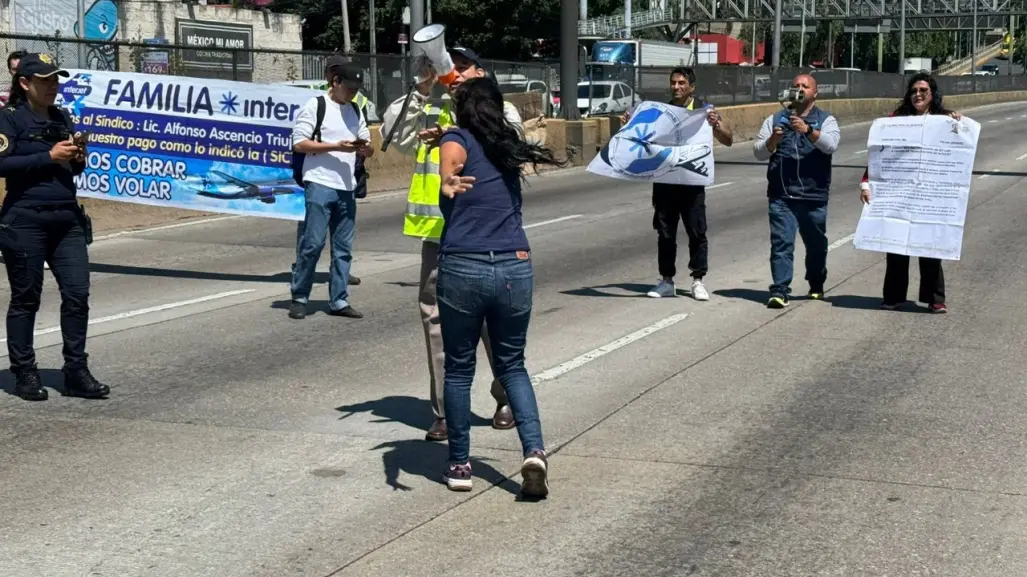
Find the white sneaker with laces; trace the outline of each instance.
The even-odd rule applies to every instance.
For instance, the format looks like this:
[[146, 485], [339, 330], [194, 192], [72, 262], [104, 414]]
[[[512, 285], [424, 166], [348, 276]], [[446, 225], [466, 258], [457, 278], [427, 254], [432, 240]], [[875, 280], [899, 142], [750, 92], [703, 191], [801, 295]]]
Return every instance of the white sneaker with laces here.
[[661, 280], [653, 289], [648, 292], [648, 296], [654, 298], [667, 298], [676, 296], [676, 289], [673, 281]]
[[699, 279], [693, 279], [691, 289], [691, 293], [694, 299], [700, 301], [708, 301], [710, 297], [708, 292], [702, 281]]

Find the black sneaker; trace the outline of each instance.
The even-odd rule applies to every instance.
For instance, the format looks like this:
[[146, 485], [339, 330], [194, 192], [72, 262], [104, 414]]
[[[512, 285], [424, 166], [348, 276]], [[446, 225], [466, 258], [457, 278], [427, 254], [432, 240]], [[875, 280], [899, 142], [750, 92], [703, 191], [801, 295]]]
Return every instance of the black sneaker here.
[[306, 303], [294, 302], [291, 303], [289, 310], [289, 317], [293, 319], [304, 319], [306, 315]]
[[62, 371], [64, 375], [64, 396], [78, 397], [92, 399], [96, 399], [103, 398], [109, 395], [110, 389], [107, 385], [100, 383], [90, 372], [87, 368], [72, 369], [64, 368]]
[[521, 471], [522, 477], [522, 492], [525, 496], [542, 498], [547, 496], [549, 492], [548, 477], [548, 462], [544, 451], [538, 450], [533, 450], [524, 460]]
[[36, 368], [15, 370], [16, 381], [14, 394], [26, 401], [44, 401], [48, 399], [48, 392], [44, 387], [39, 373]]
[[328, 313], [333, 316], [339, 316], [357, 319], [363, 318], [363, 314], [355, 309], [351, 306], [347, 306], [343, 308], [338, 310], [330, 309]]
[[362, 281], [361, 278], [353, 275], [349, 275], [348, 280], [348, 285], [354, 285], [352, 286], [360, 285]]
[[824, 293], [823, 289], [816, 290], [812, 289], [807, 293], [807, 297], [811, 300], [823, 300], [824, 297]]
[[787, 296], [777, 295], [772, 295], [768, 301], [767, 307], [773, 309], [782, 309], [788, 306], [789, 300]]
[[472, 488], [472, 471], [470, 462], [462, 464], [449, 464], [443, 474], [445, 480], [448, 488], [453, 491], [470, 491]]

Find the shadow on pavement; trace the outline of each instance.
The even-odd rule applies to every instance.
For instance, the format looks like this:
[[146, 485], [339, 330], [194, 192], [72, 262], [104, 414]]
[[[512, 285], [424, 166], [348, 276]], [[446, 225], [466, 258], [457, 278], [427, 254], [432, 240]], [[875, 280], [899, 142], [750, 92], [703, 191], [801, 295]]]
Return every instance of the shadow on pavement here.
[[[425, 431], [434, 423], [434, 416], [429, 400], [408, 396], [396, 395], [375, 400], [340, 406], [335, 409], [343, 414], [340, 419], [345, 419], [357, 413], [367, 413], [380, 418], [373, 423], [386, 423], [397, 422], [418, 430]], [[471, 426], [491, 426], [491, 419], [486, 419], [471, 412]]]
[[[308, 317], [318, 313], [327, 315], [330, 308], [330, 304], [328, 300], [319, 300], [313, 299], [308, 301], [306, 309]], [[270, 308], [280, 310], [288, 310], [292, 303], [291, 299], [275, 300], [271, 303]]]
[[[270, 275], [242, 274], [194, 271], [175, 269], [167, 269], [98, 263], [90, 263], [90, 271], [94, 273], [101, 273], [123, 275], [219, 281], [282, 283], [287, 285], [291, 280], [292, 276], [291, 272], [283, 272]], [[328, 282], [329, 276], [327, 272], [317, 272], [315, 276], [314, 282], [319, 284]]]
[[[831, 296], [826, 299], [833, 306], [842, 308], [864, 310], [878, 310], [883, 300], [879, 297], [872, 297], [861, 295], [838, 295], [836, 296]], [[929, 313], [931, 311], [926, 307], [922, 307], [912, 302], [906, 302], [894, 311], [881, 311], [885, 312]]]
[[[612, 284], [562, 291], [561, 294], [575, 296], [598, 297], [625, 298], [648, 298], [647, 293], [652, 289], [654, 285], [644, 285], [636, 283], [616, 283]], [[606, 292], [602, 289], [618, 289], [622, 291], [626, 291], [633, 294], [626, 294], [610, 292]], [[690, 293], [682, 289], [677, 289], [676, 294], [679, 296], [686, 296]]]
[[766, 304], [770, 296], [769, 291], [765, 290], [759, 290], [744, 288], [735, 288], [731, 289], [722, 289], [713, 291], [713, 294], [719, 296], [727, 298], [746, 300], [762, 304]]
[[[381, 455], [387, 484], [395, 490], [410, 491], [414, 488], [399, 482], [400, 473], [422, 477], [444, 486], [443, 474], [448, 458], [448, 448], [445, 444], [416, 440], [405, 440], [382, 443], [371, 450], [388, 449]], [[472, 476], [499, 487], [516, 496], [520, 496], [520, 486], [507, 478], [499, 471], [487, 463], [488, 459], [471, 457]]]

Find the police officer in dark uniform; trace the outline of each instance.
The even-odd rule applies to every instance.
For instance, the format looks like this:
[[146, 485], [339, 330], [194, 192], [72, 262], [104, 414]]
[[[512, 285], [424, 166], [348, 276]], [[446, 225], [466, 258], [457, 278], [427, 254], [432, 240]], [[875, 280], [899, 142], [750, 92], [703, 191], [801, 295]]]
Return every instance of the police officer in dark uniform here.
[[51, 57], [45, 54], [27, 54], [19, 62], [8, 106], [0, 111], [0, 176], [6, 180], [7, 193], [0, 210], [0, 245], [11, 288], [11, 297], [6, 320], [8, 352], [12, 371], [16, 378], [15, 394], [26, 400], [43, 401], [48, 396], [38, 373], [33, 345], [33, 333], [43, 285], [43, 265], [48, 262], [58, 284], [61, 295], [61, 323], [64, 363], [64, 395], [100, 399], [109, 394], [109, 387], [97, 381], [88, 370], [85, 349], [88, 322], [89, 276], [87, 245], [91, 240], [91, 224], [77, 201], [74, 177], [85, 170], [86, 139], [74, 134], [74, 125], [69, 114], [54, 105], [58, 90], [58, 77], [70, 75], [55, 66]]

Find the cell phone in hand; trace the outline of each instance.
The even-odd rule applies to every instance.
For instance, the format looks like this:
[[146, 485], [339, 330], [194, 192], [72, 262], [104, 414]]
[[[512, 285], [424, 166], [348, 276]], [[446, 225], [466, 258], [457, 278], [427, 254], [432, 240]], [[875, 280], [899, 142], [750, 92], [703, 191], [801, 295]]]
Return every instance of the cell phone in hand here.
[[364, 147], [368, 145], [368, 141], [366, 140], [360, 139], [356, 139], [352, 141], [353, 146], [360, 148]]
[[90, 133], [89, 131], [77, 131], [73, 136], [73, 142], [80, 148], [84, 148], [88, 142], [88, 140]]

